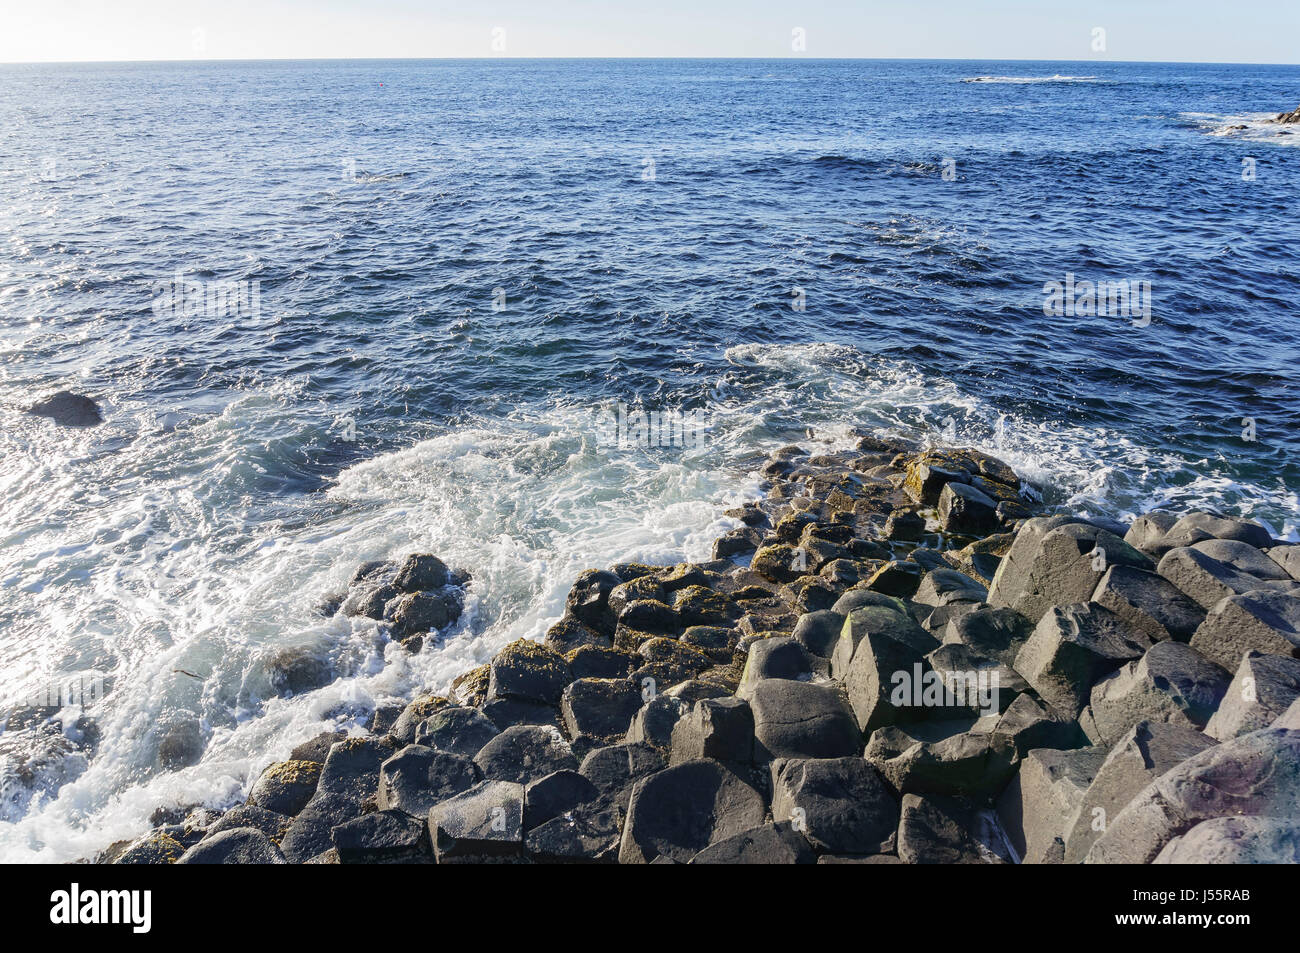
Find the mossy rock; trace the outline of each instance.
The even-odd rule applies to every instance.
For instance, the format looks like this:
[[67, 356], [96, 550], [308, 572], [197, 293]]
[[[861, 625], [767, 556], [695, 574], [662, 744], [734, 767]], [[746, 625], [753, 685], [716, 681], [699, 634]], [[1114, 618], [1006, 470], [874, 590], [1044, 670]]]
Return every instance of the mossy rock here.
[[452, 682], [451, 690], [457, 699], [466, 705], [477, 706], [486, 698], [490, 681], [490, 672], [491, 668], [489, 664], [483, 664], [468, 671], [459, 676]]

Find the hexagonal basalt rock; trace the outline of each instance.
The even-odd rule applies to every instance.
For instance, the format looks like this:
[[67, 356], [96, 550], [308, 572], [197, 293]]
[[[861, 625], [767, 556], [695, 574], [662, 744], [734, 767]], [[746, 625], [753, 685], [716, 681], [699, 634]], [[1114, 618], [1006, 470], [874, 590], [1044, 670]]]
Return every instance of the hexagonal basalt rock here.
[[504, 730], [481, 749], [474, 759], [486, 779], [525, 784], [558, 770], [578, 768], [578, 763], [568, 743], [556, 728], [537, 725], [516, 725]]
[[686, 863], [709, 846], [760, 826], [765, 820], [766, 806], [761, 795], [720, 763], [712, 760], [699, 760], [670, 767], [638, 782], [633, 789], [623, 830], [619, 859], [620, 863], [650, 863], [662, 856], [679, 863]]
[[247, 803], [279, 814], [292, 816], [298, 814], [316, 793], [322, 767], [320, 763], [305, 761], [288, 761], [271, 764], [261, 774], [248, 795]]
[[770, 679], [759, 682], [749, 701], [754, 715], [754, 757], [757, 764], [781, 757], [802, 757], [829, 758], [858, 754], [861, 749], [861, 737], [851, 711], [836, 688], [826, 685], [779, 679]]
[[565, 688], [572, 679], [572, 674], [564, 658], [548, 648], [526, 639], [520, 639], [504, 647], [492, 661], [488, 697], [493, 698], [512, 698], [552, 705], [557, 704]]
[[874, 854], [889, 848], [898, 826], [900, 807], [873, 767], [858, 756], [827, 759], [781, 759], [772, 764], [772, 814], [775, 821], [791, 821], [817, 850], [831, 853]]

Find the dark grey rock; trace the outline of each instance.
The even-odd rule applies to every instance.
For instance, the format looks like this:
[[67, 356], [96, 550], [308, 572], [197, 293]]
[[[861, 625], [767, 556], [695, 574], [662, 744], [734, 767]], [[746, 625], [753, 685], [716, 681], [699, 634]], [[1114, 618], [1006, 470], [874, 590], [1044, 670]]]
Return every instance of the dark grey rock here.
[[754, 718], [748, 702], [740, 698], [717, 698], [698, 701], [686, 715], [677, 722], [672, 734], [670, 763], [674, 764], [707, 758], [739, 764], [752, 761], [754, 738]]
[[1158, 510], [1136, 518], [1124, 538], [1125, 542], [1155, 559], [1159, 559], [1170, 547], [1161, 549], [1159, 545], [1168, 531], [1177, 522], [1178, 517], [1171, 512]]
[[1093, 601], [1113, 612], [1132, 629], [1143, 634], [1152, 642], [1170, 639], [1186, 643], [1204, 619], [1204, 609], [1165, 578], [1155, 573], [1126, 566], [1114, 566], [1106, 571], [1093, 596]]
[[431, 808], [427, 822], [430, 836], [439, 864], [450, 859], [505, 856], [520, 853], [523, 845], [523, 820], [524, 785], [507, 781], [487, 780], [466, 791]]
[[499, 730], [493, 722], [478, 709], [465, 706], [447, 706], [439, 709], [420, 722], [415, 732], [415, 743], [472, 759], [486, 744], [499, 734]]
[[658, 750], [648, 745], [639, 743], [622, 743], [592, 750], [583, 760], [579, 772], [592, 782], [600, 794], [601, 798], [617, 805], [620, 809], [626, 806], [634, 784], [640, 779], [663, 769], [665, 760]]
[[794, 829], [790, 823], [767, 823], [759, 827], [729, 837], [706, 848], [691, 859], [690, 864], [814, 864], [817, 859], [807, 839]]
[[497, 728], [502, 731], [512, 727], [527, 725], [553, 727], [558, 730], [562, 722], [558, 706], [512, 698], [497, 698], [485, 701], [479, 710]]
[[624, 581], [613, 572], [598, 570], [588, 570], [579, 575], [569, 593], [566, 603], [566, 613], [596, 632], [611, 637], [615, 629], [616, 615], [611, 612], [608, 602], [610, 592]]
[[385, 616], [390, 619], [392, 631], [396, 638], [401, 639], [411, 635], [441, 630], [457, 620], [461, 610], [460, 597], [451, 590], [437, 592], [418, 592], [399, 595], [392, 603], [385, 605]]
[[249, 804], [237, 806], [224, 814], [207, 828], [204, 836], [208, 837], [226, 830], [251, 827], [260, 830], [274, 843], [278, 843], [284, 836], [292, 820], [290, 817]]
[[1237, 540], [1259, 548], [1266, 548], [1273, 544], [1269, 532], [1257, 523], [1206, 512], [1193, 512], [1182, 517], [1170, 529], [1167, 536], [1175, 536], [1186, 530], [1197, 530], [1217, 539]]
[[1300, 660], [1281, 656], [1247, 651], [1242, 659], [1219, 707], [1206, 726], [1205, 734], [1219, 741], [1226, 741], [1244, 734], [1268, 727], [1277, 721], [1300, 696]]
[[810, 653], [822, 658], [830, 658], [839, 639], [844, 622], [844, 616], [830, 609], [803, 613], [791, 636]]
[[251, 827], [227, 829], [204, 839], [184, 853], [175, 863], [181, 864], [286, 864], [285, 857], [261, 830]]
[[590, 802], [581, 805], [542, 824], [528, 833], [525, 839], [525, 851], [535, 860], [546, 863], [617, 863], [620, 848], [622, 816], [619, 808], [607, 802]]
[[1069, 750], [1033, 749], [1020, 761], [1018, 772], [997, 800], [997, 813], [1012, 845], [1025, 863], [1062, 862], [1066, 838], [1078, 817], [1083, 798], [1106, 757], [1106, 750], [1091, 747]]
[[948, 796], [906, 794], [902, 800], [898, 840], [898, 857], [906, 864], [939, 864], [1014, 863], [1014, 853], [995, 815], [988, 809], [981, 809], [966, 799]]
[[280, 848], [289, 863], [301, 863], [333, 847], [331, 832], [333, 828], [360, 815], [361, 811], [361, 800], [340, 794], [322, 793], [316, 795], [294, 819], [280, 844]]
[[1161, 560], [1158, 569], [1159, 573], [1206, 610], [1210, 610], [1223, 599], [1266, 587], [1263, 582], [1194, 548], [1181, 547], [1170, 550]]
[[1018, 653], [1030, 637], [1035, 626], [1027, 617], [1012, 609], [983, 607], [961, 616], [951, 621], [943, 632], [944, 644], [962, 644], [979, 654], [1010, 666], [1014, 667]]
[[1103, 573], [1113, 565], [1125, 565], [1147, 570], [1154, 568], [1150, 559], [1113, 534], [1092, 524], [1061, 518], [1036, 518], [1025, 521], [1006, 556], [1000, 564], [989, 592], [988, 602], [993, 608], [1012, 608], [1035, 624], [1051, 606], [1085, 602], [1090, 599]]
[[1046, 612], [1016, 656], [1015, 668], [1045, 701], [1062, 715], [1075, 719], [1088, 703], [1092, 687], [1101, 677], [1117, 669], [1125, 662], [1141, 658], [1153, 643], [1147, 635], [1133, 629], [1115, 613], [1095, 603], [1086, 603], [1054, 607]]
[[626, 733], [632, 720], [642, 705], [641, 693], [637, 684], [627, 679], [580, 679], [570, 684], [563, 693], [560, 707], [566, 730], [575, 743], [582, 738], [589, 744], [599, 745], [621, 740]]
[[1208, 659], [1229, 671], [1235, 671], [1247, 651], [1294, 657], [1300, 656], [1300, 598], [1282, 593], [1255, 590], [1239, 595], [1228, 596], [1213, 606], [1191, 640], [1190, 645]]
[[531, 783], [525, 787], [523, 820], [525, 831], [529, 831], [561, 815], [569, 813], [581, 805], [597, 800], [600, 792], [588, 778], [574, 770], [560, 770]]
[[349, 738], [332, 746], [321, 771], [317, 791], [325, 793], [342, 794], [360, 800], [377, 795], [380, 767], [384, 761], [396, 752], [396, 745], [388, 738]]
[[831, 656], [830, 672], [833, 678], [842, 679], [847, 677], [859, 645], [866, 636], [878, 637], [883, 636], [903, 645], [919, 656], [927, 654], [939, 646], [938, 640], [930, 633], [923, 629], [905, 613], [888, 606], [864, 606], [849, 611]]
[[809, 655], [800, 643], [791, 637], [774, 637], [754, 642], [750, 647], [740, 683], [736, 695], [741, 698], [749, 698], [758, 684], [764, 679], [810, 679], [813, 671], [812, 662]]
[[425, 817], [412, 816], [401, 810], [380, 810], [343, 823], [332, 830], [334, 845], [341, 863], [412, 863], [431, 858], [432, 851]]
[[763, 825], [767, 809], [761, 795], [720, 763], [712, 760], [702, 760], [676, 765], [642, 779], [634, 786], [623, 828], [619, 857], [620, 863], [651, 863], [661, 856], [685, 864], [709, 846]]
[[987, 589], [981, 584], [958, 570], [941, 568], [930, 571], [922, 581], [914, 597], [914, 602], [937, 607], [956, 602], [983, 603], [987, 597]]
[[1107, 827], [1144, 787], [1167, 771], [1213, 745], [1213, 739], [1185, 725], [1145, 721], [1134, 726], [1110, 750], [1078, 804], [1078, 812], [1064, 833], [1065, 847], [1064, 862], [1072, 864], [1083, 862], [1093, 844]]
[[323, 764], [333, 744], [346, 738], [348, 733], [341, 731], [326, 731], [319, 734], [305, 742], [296, 746], [291, 752], [287, 761], [312, 761]]
[[49, 418], [61, 425], [71, 427], [89, 427], [101, 424], [103, 419], [100, 409], [95, 401], [86, 396], [67, 391], [59, 391], [29, 406], [26, 413]]
[[407, 704], [395, 720], [388, 732], [394, 739], [398, 745], [408, 745], [414, 743], [419, 726], [438, 712], [454, 706], [446, 698], [435, 696], [422, 696]]
[[[952, 733], [944, 737], [936, 737], [927, 731], [916, 737], [907, 727], [885, 726], [873, 732], [866, 748], [865, 760], [885, 778], [894, 790], [900, 793], [968, 794], [994, 797], [1007, 784], [1013, 773], [1011, 752], [999, 744], [986, 724], [983, 729], [964, 730], [964, 722], [952, 724]], [[925, 727], [936, 733], [942, 729], [940, 724], [929, 724]]]
[[669, 695], [655, 695], [645, 702], [633, 718], [624, 739], [628, 743], [646, 743], [658, 748], [670, 747], [673, 730], [678, 720], [690, 709], [690, 704], [681, 698]]
[[865, 854], [879, 853], [888, 848], [898, 828], [899, 806], [874, 768], [859, 756], [827, 759], [781, 759], [772, 764], [772, 815], [775, 821], [791, 823], [819, 852]]
[[967, 535], [981, 535], [995, 531], [1000, 522], [997, 512], [998, 503], [973, 485], [948, 481], [943, 487], [938, 499], [938, 513], [940, 522], [946, 532]]
[[1140, 660], [1130, 663], [1099, 681], [1092, 690], [1090, 710], [1099, 736], [1093, 741], [1112, 746], [1132, 727], [1142, 721], [1164, 721], [1202, 730], [1218, 707], [1230, 681], [1228, 673], [1183, 643], [1167, 641], [1155, 644]]
[[572, 679], [571, 671], [562, 656], [544, 646], [521, 638], [503, 648], [492, 661], [488, 695], [490, 699], [509, 698], [550, 705], [558, 704], [562, 693]]
[[424, 818], [432, 806], [468, 789], [481, 780], [481, 773], [476, 764], [465, 756], [436, 750], [420, 745], [410, 745], [389, 758], [381, 765], [377, 791], [377, 804], [380, 810], [401, 810], [412, 816]]
[[861, 753], [862, 740], [851, 710], [837, 690], [829, 685], [778, 679], [760, 681], [749, 700], [754, 718], [754, 759], [759, 765], [781, 757], [833, 758]]
[[321, 775], [321, 764], [309, 761], [276, 762], [266, 768], [251, 789], [247, 799], [247, 804], [283, 815], [292, 816], [300, 812], [316, 793]]
[[444, 562], [436, 556], [429, 554], [414, 554], [407, 557], [396, 574], [393, 584], [403, 593], [416, 593], [429, 590], [437, 590], [448, 584], [451, 580], [448, 568]]
[[575, 769], [579, 766], [570, 746], [557, 729], [535, 725], [517, 725], [506, 729], [485, 745], [473, 759], [487, 780], [514, 782], [523, 785], [559, 770]]

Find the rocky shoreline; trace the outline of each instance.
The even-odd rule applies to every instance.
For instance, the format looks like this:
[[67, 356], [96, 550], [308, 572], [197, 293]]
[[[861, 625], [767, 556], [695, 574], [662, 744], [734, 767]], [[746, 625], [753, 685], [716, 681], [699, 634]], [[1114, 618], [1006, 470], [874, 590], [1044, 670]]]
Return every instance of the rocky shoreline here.
[[[427, 863], [488, 862], [757, 863], [1063, 863], [1298, 862], [1300, 854], [1300, 547], [1275, 540], [1258, 524], [1207, 513], [1152, 512], [1128, 525], [1045, 513], [1036, 490], [999, 460], [968, 449], [929, 450], [906, 441], [864, 433], [853, 451], [815, 454], [794, 445], [776, 452], [763, 469], [766, 498], [727, 512], [742, 524], [716, 541], [711, 562], [663, 567], [629, 564], [583, 572], [572, 586], [564, 616], [539, 643], [521, 639], [454, 681], [449, 697], [426, 695], [401, 708], [379, 708], [365, 737], [322, 734], [261, 773], [244, 804], [222, 813], [198, 808], [95, 858], [100, 863]], [[429, 554], [402, 563], [365, 565], [327, 610], [376, 617], [413, 652], [427, 633], [453, 623], [470, 580]], [[301, 691], [317, 679], [289, 658], [279, 669]]]

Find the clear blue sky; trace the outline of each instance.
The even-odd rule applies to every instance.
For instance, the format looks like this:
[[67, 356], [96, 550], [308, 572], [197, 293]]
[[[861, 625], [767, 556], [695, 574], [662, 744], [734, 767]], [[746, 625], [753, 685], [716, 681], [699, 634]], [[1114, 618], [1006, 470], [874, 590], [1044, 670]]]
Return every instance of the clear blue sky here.
[[[1300, 63], [1300, 0], [862, 0], [858, 2], [762, 0], [402, 0], [0, 0], [0, 62], [95, 60], [359, 57], [595, 56], [862, 57], [1082, 60], [1090, 59], [1278, 63]], [[804, 30], [805, 50], [792, 49], [792, 30]], [[1105, 29], [1105, 50], [1094, 50], [1094, 28]]]

